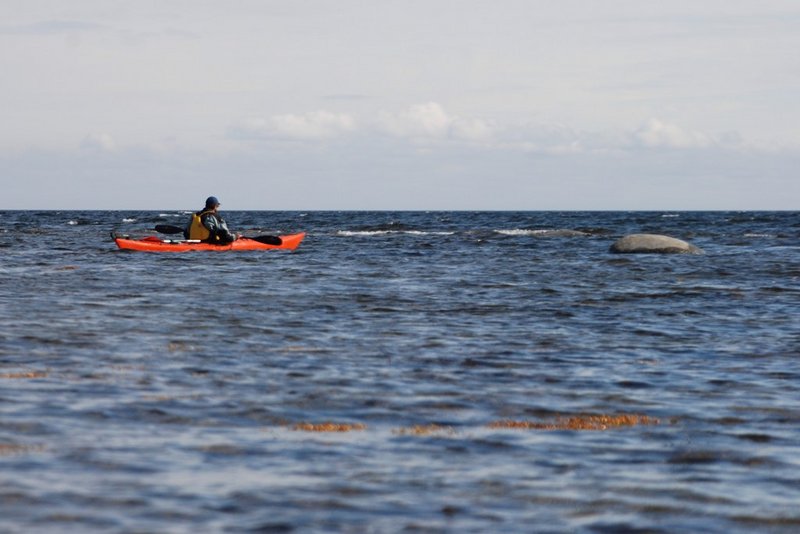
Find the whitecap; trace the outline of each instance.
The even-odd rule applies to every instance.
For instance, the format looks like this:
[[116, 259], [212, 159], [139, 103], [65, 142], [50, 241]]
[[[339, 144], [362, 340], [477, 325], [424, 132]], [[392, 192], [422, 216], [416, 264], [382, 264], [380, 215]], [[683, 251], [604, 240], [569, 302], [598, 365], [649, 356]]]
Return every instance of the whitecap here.
[[382, 230], [378, 231], [357, 231], [339, 230], [336, 235], [345, 236], [368, 236], [383, 235], [391, 233], [396, 233], [394, 232], [386, 231]]
[[502, 229], [494, 231], [497, 233], [509, 236], [523, 236], [546, 237], [568, 237], [583, 236], [590, 235], [585, 232], [576, 230], [566, 229]]
[[66, 223], [69, 225], [77, 225], [80, 223], [76, 220], [71, 220]]
[[756, 233], [747, 233], [743, 236], [749, 238], [774, 238], [778, 236], [772, 234]]
[[136, 218], [123, 218], [122, 222], [125, 223], [129, 223], [136, 222]]
[[361, 231], [339, 230], [336, 235], [345, 236], [378, 236], [394, 234], [402, 234], [419, 236], [438, 235], [452, 235], [456, 232], [448, 232], [444, 231], [436, 232], [431, 231], [409, 230], [402, 231], [396, 230], [369, 230]]
[[525, 236], [536, 235], [537, 231], [533, 230], [517, 229], [503, 230], [505, 229], [498, 229], [500, 230], [495, 230], [495, 232], [502, 235], [515, 236]]
[[422, 235], [420, 236], [429, 235], [439, 235], [443, 236], [450, 235], [454, 235], [456, 232], [438, 231], [437, 232], [431, 231], [423, 231], [411, 230], [403, 232], [410, 235]]

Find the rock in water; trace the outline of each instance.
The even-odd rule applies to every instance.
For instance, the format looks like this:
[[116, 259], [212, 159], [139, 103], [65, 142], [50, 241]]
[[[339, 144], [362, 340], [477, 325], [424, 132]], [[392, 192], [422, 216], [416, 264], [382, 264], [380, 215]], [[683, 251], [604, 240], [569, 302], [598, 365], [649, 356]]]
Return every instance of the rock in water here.
[[632, 234], [624, 237], [615, 242], [610, 248], [610, 252], [615, 253], [647, 253], [670, 254], [703, 254], [703, 250], [682, 240], [663, 235], [653, 234]]

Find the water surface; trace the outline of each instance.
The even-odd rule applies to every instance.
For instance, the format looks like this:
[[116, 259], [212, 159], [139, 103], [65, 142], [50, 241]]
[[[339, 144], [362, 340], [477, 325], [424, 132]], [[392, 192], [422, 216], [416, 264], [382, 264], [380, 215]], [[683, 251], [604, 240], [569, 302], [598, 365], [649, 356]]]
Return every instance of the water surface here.
[[[794, 532], [800, 527], [799, 453], [800, 215], [784, 212], [225, 212], [230, 226], [247, 234], [309, 233], [298, 251], [164, 254], [118, 251], [109, 237], [110, 230], [144, 237], [155, 224], [183, 224], [183, 212], [0, 212], [0, 531], [21, 532], [488, 531]], [[704, 255], [613, 255], [607, 249], [621, 235], [646, 232], [668, 234], [700, 246]], [[643, 415], [652, 423], [593, 430], [504, 428], [500, 422], [554, 423], [571, 417]], [[326, 422], [347, 432], [318, 432]]]

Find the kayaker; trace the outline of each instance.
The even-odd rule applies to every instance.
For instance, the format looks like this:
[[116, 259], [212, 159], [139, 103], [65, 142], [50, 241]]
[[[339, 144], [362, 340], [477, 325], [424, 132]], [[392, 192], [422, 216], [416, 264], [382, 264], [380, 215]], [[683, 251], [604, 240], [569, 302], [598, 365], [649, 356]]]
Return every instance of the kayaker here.
[[193, 213], [184, 231], [185, 238], [194, 240], [198, 239], [204, 242], [223, 245], [231, 243], [241, 236], [238, 234], [234, 234], [230, 232], [225, 221], [218, 212], [218, 209], [221, 204], [215, 196], [211, 196], [206, 199], [205, 208], [195, 213]]

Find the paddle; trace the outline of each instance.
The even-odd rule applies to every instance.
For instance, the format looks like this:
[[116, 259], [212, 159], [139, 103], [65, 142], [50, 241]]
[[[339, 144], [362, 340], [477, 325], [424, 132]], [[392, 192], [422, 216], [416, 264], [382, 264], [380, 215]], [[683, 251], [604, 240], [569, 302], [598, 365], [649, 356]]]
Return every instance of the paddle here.
[[183, 233], [184, 229], [177, 226], [169, 225], [157, 224], [154, 229], [159, 233], [170, 234], [176, 234]]
[[[242, 236], [242, 237], [260, 242], [265, 244], [274, 245], [281, 245], [282, 241], [280, 237], [267, 235], [260, 236]], [[160, 233], [169, 234], [183, 234], [184, 229], [180, 227], [172, 225], [159, 224], [155, 226], [155, 230]]]

